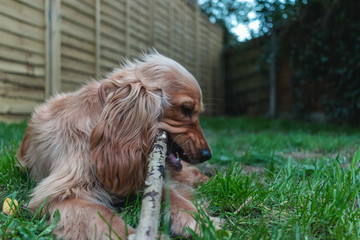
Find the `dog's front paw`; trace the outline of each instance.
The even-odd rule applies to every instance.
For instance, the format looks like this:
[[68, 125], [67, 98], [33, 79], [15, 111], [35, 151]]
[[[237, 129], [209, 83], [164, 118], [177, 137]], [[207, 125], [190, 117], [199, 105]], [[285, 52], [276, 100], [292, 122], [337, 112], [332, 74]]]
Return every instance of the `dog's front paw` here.
[[194, 231], [198, 234], [200, 234], [200, 230], [198, 225], [194, 218], [187, 212], [185, 211], [179, 211], [178, 213], [174, 214], [172, 214], [171, 219], [171, 231], [172, 235], [187, 237], [190, 237], [190, 233], [185, 229], [188, 228]]
[[222, 228], [224, 224], [224, 223], [223, 219], [216, 217], [210, 217], [210, 219], [212, 222], [212, 223], [216, 230], [218, 230], [222, 229]]
[[[190, 233], [185, 229], [187, 228], [193, 231], [198, 235], [201, 235], [200, 230], [199, 223], [197, 223], [195, 219], [187, 212], [183, 211], [176, 214], [175, 216], [173, 215], [171, 227], [171, 231], [172, 235], [181, 236], [186, 237], [184, 238], [190, 237]], [[209, 217], [212, 223], [216, 230], [219, 230], [223, 228], [224, 223], [223, 219], [216, 217]], [[207, 222], [206, 225], [208, 226]]]

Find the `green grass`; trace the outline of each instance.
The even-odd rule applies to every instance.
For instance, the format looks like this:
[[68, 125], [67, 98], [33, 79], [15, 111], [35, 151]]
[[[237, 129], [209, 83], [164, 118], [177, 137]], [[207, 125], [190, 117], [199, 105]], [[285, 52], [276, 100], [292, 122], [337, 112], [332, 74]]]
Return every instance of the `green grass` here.
[[29, 200], [29, 196], [35, 183], [27, 174], [26, 169], [21, 169], [17, 164], [16, 155], [17, 149], [23, 137], [26, 127], [26, 123], [18, 124], [8, 124], [0, 123], [0, 196], [1, 206], [6, 198], [16, 199], [19, 203], [19, 209], [16, 215], [10, 215], [8, 216], [3, 213], [0, 214], [0, 239], [52, 239], [54, 238], [51, 233], [55, 226], [55, 224], [49, 226], [47, 220], [47, 216], [39, 214], [32, 214], [26, 207]]
[[[202, 237], [192, 233], [194, 239], [360, 239], [360, 216], [359, 205], [360, 175], [359, 170], [360, 150], [355, 154], [360, 145], [360, 130], [346, 126], [322, 125], [286, 120], [274, 120], [259, 118], [223, 118], [201, 118], [201, 123], [213, 151], [213, 158], [209, 162], [218, 169], [215, 175], [209, 182], [197, 189], [197, 200], [208, 202], [211, 215], [219, 217], [225, 222], [221, 230], [217, 231], [205, 213], [199, 208], [199, 213], [194, 215], [202, 231]], [[0, 239], [33, 239], [37, 236], [44, 239], [53, 239], [51, 232], [54, 226], [48, 226], [45, 218], [39, 214], [35, 216], [26, 209], [26, 205], [29, 200], [29, 194], [34, 185], [33, 181], [26, 176], [26, 171], [16, 167], [16, 152], [25, 130], [27, 124], [0, 124], [0, 198], [1, 204], [6, 197], [16, 198], [21, 205], [18, 216], [7, 216], [1, 212], [0, 225]], [[130, 225], [137, 226], [141, 197], [135, 195], [122, 210], [122, 215]]]
[[215, 118], [211, 119], [204, 119], [200, 122], [204, 129], [207, 138], [211, 145], [214, 155], [210, 162], [219, 165], [228, 165], [232, 162], [241, 163], [245, 163], [253, 165], [259, 164], [265, 166], [273, 162], [281, 164], [290, 156], [298, 160], [310, 158], [334, 157], [338, 154], [341, 154], [341, 158], [345, 157], [349, 159], [357, 148], [359, 141], [360, 129], [355, 129], [345, 126], [322, 125], [285, 120], [272, 120], [257, 118]]

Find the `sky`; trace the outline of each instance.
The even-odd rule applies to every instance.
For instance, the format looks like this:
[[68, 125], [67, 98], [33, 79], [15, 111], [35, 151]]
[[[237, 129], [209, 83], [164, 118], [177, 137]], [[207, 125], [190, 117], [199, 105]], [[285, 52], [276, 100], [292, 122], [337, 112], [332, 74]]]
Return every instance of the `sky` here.
[[[257, 32], [258, 32], [260, 24], [260, 21], [256, 19], [256, 13], [253, 11], [248, 14], [249, 22], [248, 24], [239, 24], [230, 30], [237, 36], [239, 41], [245, 41], [251, 38], [251, 36], [250, 32], [252, 31], [256, 33]], [[255, 4], [253, 0], [239, 0], [242, 2], [247, 2], [253, 5]]]
[[[239, 24], [235, 27], [230, 30], [237, 36], [239, 41], [243, 41], [247, 40], [251, 38], [250, 32], [252, 31], [256, 33], [259, 31], [260, 24], [260, 20], [256, 19], [256, 15], [255, 11], [253, 11], [248, 14], [249, 22], [250, 20], [249, 24]], [[244, 2], [248, 2], [250, 5], [255, 6], [255, 4], [254, 0], [237, 0], [235, 1]], [[296, 0], [291, 0], [287, 3], [295, 4]], [[279, 0], [280, 3], [285, 3], [288, 1], [284, 0]], [[282, 15], [284, 19], [288, 17], [286, 16], [288, 15], [284, 14]], [[273, 0], [268, 0], [268, 2], [273, 2]], [[308, 1], [302, 1], [305, 3]]]
[[239, 41], [243, 41], [247, 40], [251, 38], [250, 32], [252, 31], [256, 33], [259, 30], [260, 22], [259, 20], [255, 19], [256, 16], [254, 12], [250, 12], [248, 15], [248, 16], [250, 20], [249, 24], [239, 24], [235, 27], [230, 30], [237, 36], [237, 37]]
[[[251, 31], [255, 32], [256, 33], [258, 32], [260, 24], [260, 21], [256, 19], [256, 13], [254, 12], [250, 12], [248, 15], [249, 20], [250, 20], [248, 24], [241, 24], [243, 23], [237, 24], [237, 26], [235, 20], [233, 21], [233, 25], [236, 25], [236, 26], [231, 29], [231, 32], [235, 34], [238, 38], [239, 41], [245, 41], [251, 38]], [[243, 2], [247, 2], [251, 5], [255, 5], [254, 0], [236, 0], [239, 1]], [[206, 0], [198, 0], [199, 4], [203, 3]], [[222, 0], [218, 0], [220, 1]]]

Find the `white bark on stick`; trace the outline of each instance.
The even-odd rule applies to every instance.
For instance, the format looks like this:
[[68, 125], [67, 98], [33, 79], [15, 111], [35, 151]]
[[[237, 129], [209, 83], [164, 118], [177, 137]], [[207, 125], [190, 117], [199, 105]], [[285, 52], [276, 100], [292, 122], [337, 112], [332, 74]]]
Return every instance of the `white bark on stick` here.
[[157, 135], [154, 142], [151, 153], [149, 154], [148, 161], [148, 174], [145, 183], [144, 195], [143, 197], [140, 215], [140, 218], [138, 226], [136, 230], [135, 239], [138, 240], [152, 240], [157, 238], [157, 234], [160, 210], [161, 202], [162, 189], [164, 181], [163, 179], [165, 166], [165, 162], [167, 147], [167, 136], [166, 131], [160, 130]]

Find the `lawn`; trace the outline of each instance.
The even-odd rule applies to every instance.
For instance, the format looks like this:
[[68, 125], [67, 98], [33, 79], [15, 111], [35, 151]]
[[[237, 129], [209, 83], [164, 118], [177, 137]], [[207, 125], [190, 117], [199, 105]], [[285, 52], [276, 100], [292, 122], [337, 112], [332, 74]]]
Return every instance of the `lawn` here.
[[[223, 230], [216, 231], [202, 211], [195, 215], [203, 232], [202, 237], [193, 233], [193, 239], [360, 239], [360, 213], [358, 205], [360, 187], [359, 174], [360, 151], [355, 154], [360, 145], [360, 130], [346, 126], [323, 125], [286, 120], [272, 120], [261, 118], [222, 118], [205, 118], [200, 121], [213, 151], [213, 157], [209, 162], [199, 166], [203, 171], [214, 175], [210, 181], [197, 189], [197, 201], [208, 201], [210, 213], [223, 219], [224, 223]], [[40, 213], [34, 215], [25, 208], [34, 182], [26, 176], [26, 172], [16, 167], [16, 152], [27, 125], [23, 124], [0, 124], [0, 199], [2, 203], [6, 197], [18, 199], [20, 207], [19, 214], [7, 216], [1, 212], [0, 223], [0, 239], [52, 239], [51, 231], [54, 226], [48, 226], [46, 220]], [[124, 218], [132, 225], [136, 225], [141, 199], [141, 195], [128, 201], [122, 209]], [[167, 230], [164, 222], [160, 228]]]

